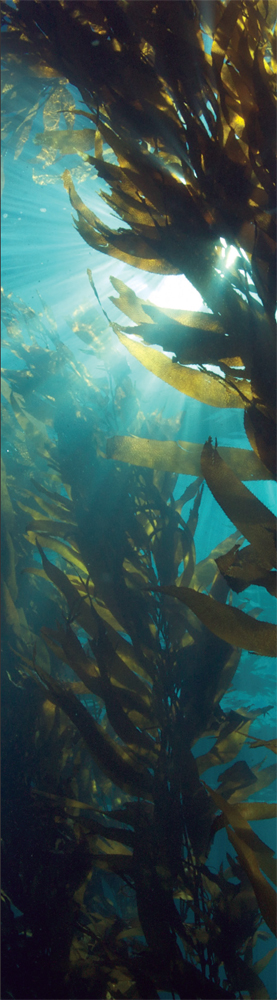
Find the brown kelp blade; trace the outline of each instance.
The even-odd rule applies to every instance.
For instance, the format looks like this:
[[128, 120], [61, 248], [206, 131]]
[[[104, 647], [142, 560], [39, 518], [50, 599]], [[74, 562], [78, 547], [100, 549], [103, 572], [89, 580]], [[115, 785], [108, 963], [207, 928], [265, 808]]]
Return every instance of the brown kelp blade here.
[[[199, 477], [202, 471], [201, 466], [202, 445], [181, 440], [175, 441], [162, 441], [134, 436], [115, 436], [107, 440], [106, 450], [107, 458], [130, 463], [135, 465]], [[220, 456], [234, 473], [242, 480], [266, 480], [270, 478], [269, 472], [262, 464], [254, 452], [246, 449], [222, 447], [217, 448]]]
[[114, 783], [130, 794], [149, 794], [151, 798], [152, 780], [150, 773], [141, 767], [137, 761], [133, 764], [128, 753], [105, 733], [78, 699], [72, 693], [51, 677], [34, 661], [34, 669], [48, 690], [49, 696], [69, 717], [80, 733], [91, 752], [101, 767]]
[[276, 548], [274, 543], [276, 528], [276, 522], [274, 516], [268, 508], [251, 493], [219, 455], [217, 448], [212, 447], [211, 438], [204, 445], [201, 458], [201, 464], [202, 472], [211, 491], [225, 513], [252, 545], [256, 552], [259, 563], [266, 571], [276, 567]]
[[241, 865], [245, 870], [252, 885], [263, 917], [267, 925], [275, 936], [277, 931], [276, 924], [276, 894], [273, 888], [265, 878], [260, 870], [259, 865], [254, 852], [234, 831], [227, 827], [227, 833], [229, 839], [236, 851]]
[[200, 593], [186, 587], [171, 586], [153, 589], [178, 599], [188, 606], [197, 616], [207, 628], [220, 638], [233, 645], [267, 656], [276, 657], [276, 627], [270, 623], [257, 621], [243, 612], [229, 605], [220, 604], [208, 595]]
[[272, 570], [264, 572], [263, 568], [259, 564], [257, 554], [253, 546], [249, 545], [241, 549], [239, 544], [236, 544], [230, 551], [215, 560], [221, 573], [224, 577], [229, 587], [237, 593], [241, 592], [252, 584], [263, 587], [273, 596], [277, 596], [277, 572]]
[[[242, 841], [246, 848], [250, 848], [254, 853], [259, 866], [269, 879], [276, 884], [277, 877], [276, 862], [274, 855], [274, 851], [265, 844], [252, 829], [245, 815], [241, 810], [239, 805], [229, 803], [219, 792], [212, 789], [205, 785], [209, 792], [217, 808], [221, 809], [225, 823], [230, 824]], [[217, 823], [217, 817], [215, 822]]]
[[273, 753], [277, 754], [277, 739], [276, 738], [269, 740], [265, 740], [255, 739], [250, 743], [250, 747], [252, 748], [265, 747], [266, 749], [270, 749]]
[[243, 409], [253, 397], [248, 383], [243, 383], [239, 389], [230, 381], [213, 377], [212, 373], [197, 370], [174, 363], [161, 352], [140, 342], [135, 341], [123, 334], [117, 324], [113, 324], [113, 328], [122, 344], [146, 369], [171, 386], [184, 394], [208, 405], [215, 407]]

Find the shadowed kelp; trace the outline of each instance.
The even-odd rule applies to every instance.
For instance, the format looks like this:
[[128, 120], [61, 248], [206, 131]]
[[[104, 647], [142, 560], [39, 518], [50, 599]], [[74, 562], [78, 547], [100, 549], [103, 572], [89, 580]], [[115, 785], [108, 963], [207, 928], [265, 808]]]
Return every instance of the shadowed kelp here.
[[[8, 619], [11, 647], [16, 650], [20, 681], [25, 687], [24, 672], [39, 676], [41, 706], [36, 720], [36, 746], [44, 748], [45, 764], [34, 782], [56, 820], [59, 837], [56, 841], [57, 863], [67, 827], [77, 851], [85, 849], [90, 876], [80, 896], [82, 932], [86, 946], [75, 941], [68, 956], [69, 984], [66, 988], [70, 996], [75, 978], [96, 994], [107, 984], [124, 975], [131, 996], [166, 986], [193, 996], [231, 995], [216, 980], [215, 969], [224, 961], [227, 979], [240, 989], [260, 989], [258, 975], [239, 954], [247, 937], [257, 934], [259, 923], [256, 889], [264, 918], [271, 924], [271, 869], [262, 874], [268, 848], [259, 840], [259, 853], [247, 854], [249, 917], [245, 919], [245, 884], [242, 864], [236, 886], [227, 874], [219, 876], [209, 866], [209, 848], [220, 827], [212, 792], [199, 779], [211, 765], [227, 764], [226, 779], [221, 770], [221, 792], [225, 803], [239, 796], [240, 810], [249, 809], [247, 818], [267, 818], [269, 807], [264, 803], [245, 803], [248, 794], [255, 794], [275, 778], [274, 768], [247, 768], [247, 777], [239, 767], [230, 784], [230, 766], [245, 744], [255, 713], [222, 712], [219, 702], [235, 674], [240, 652], [205, 628], [181, 602], [149, 593], [166, 580], [178, 591], [201, 579], [216, 597], [220, 577], [215, 559], [219, 557], [220, 547], [203, 563], [196, 564], [193, 536], [201, 512], [202, 478], [184, 493], [179, 504], [171, 498], [176, 478], [174, 474], [108, 463], [103, 454], [91, 451], [93, 479], [87, 483], [71, 464], [70, 439], [66, 450], [58, 432], [51, 449], [55, 490], [29, 481], [28, 500], [18, 502], [27, 537], [37, 545], [43, 563], [29, 566], [29, 576], [43, 585], [43, 578], [55, 586], [59, 625], [43, 627], [42, 634], [48, 648], [48, 669], [41, 662], [41, 647], [32, 655], [32, 633], [26, 643], [23, 630], [17, 638], [16, 623]], [[121, 879], [133, 901], [131, 909], [120, 917], [90, 895], [89, 885], [96, 885], [102, 871], [105, 877]], [[79, 736], [73, 756], [73, 774], [66, 778], [67, 795], [57, 783], [59, 771], [57, 753], [58, 720], [67, 717]], [[240, 814], [228, 814], [228, 833], [243, 864]], [[214, 750], [195, 760], [191, 747], [206, 733], [215, 741]], [[236, 922], [236, 949], [231, 957], [229, 946], [231, 912], [242, 904], [241, 926]], [[86, 380], [74, 373], [70, 359], [72, 420], [74, 411], [74, 392], [86, 396]], [[53, 420], [58, 429], [59, 384], [55, 390], [52, 376]], [[109, 467], [110, 496], [101, 489], [101, 474]], [[33, 393], [33, 409], [43, 401], [43, 381]], [[195, 960], [200, 955], [212, 965], [209, 977]], [[117, 516], [108, 535], [105, 529], [111, 505]], [[68, 492], [61, 492], [59, 462], [63, 467]], [[9, 419], [17, 422], [17, 417], [6, 394]], [[32, 928], [38, 914], [33, 903], [28, 918]], [[60, 681], [61, 662], [73, 672]], [[195, 599], [213, 600], [194, 588]], [[233, 539], [226, 539], [221, 550], [228, 553]], [[194, 506], [185, 520], [186, 503], [191, 499]], [[120, 943], [127, 940], [133, 943], [123, 954]], [[33, 430], [24, 410], [24, 428]], [[80, 443], [84, 418], [78, 418]], [[61, 619], [65, 597], [69, 609]], [[94, 764], [88, 772], [87, 751]], [[86, 631], [87, 645], [77, 637]], [[99, 904], [103, 929], [99, 936]], [[88, 706], [87, 697], [93, 698], [93, 712]], [[237, 613], [223, 603], [218, 608]], [[20, 464], [20, 451], [12, 463]], [[33, 806], [41, 809], [37, 795]], [[59, 978], [50, 965], [56, 984]], [[222, 825], [227, 816], [221, 809]], [[91, 494], [91, 483], [99, 484]], [[266, 899], [259, 895], [260, 884]]]

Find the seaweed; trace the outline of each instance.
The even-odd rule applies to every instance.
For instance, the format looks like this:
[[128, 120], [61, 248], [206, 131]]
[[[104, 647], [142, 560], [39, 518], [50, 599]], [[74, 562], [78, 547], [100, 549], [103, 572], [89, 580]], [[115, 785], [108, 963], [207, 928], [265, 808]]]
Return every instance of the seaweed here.
[[[3, 299], [8, 344], [20, 366], [3, 371], [4, 429], [13, 446], [3, 473], [4, 566], [3, 571], [4, 643], [9, 669], [5, 677], [12, 736], [5, 732], [16, 781], [13, 808], [4, 828], [5, 995], [31, 996], [79, 997], [156, 997], [162, 989], [183, 997], [268, 997], [260, 976], [274, 950], [253, 965], [253, 950], [263, 921], [274, 934], [276, 909], [272, 852], [249, 823], [274, 817], [277, 808], [255, 797], [277, 777], [274, 765], [251, 765], [239, 756], [247, 747], [276, 751], [276, 741], [256, 738], [248, 733], [259, 712], [245, 707], [227, 712], [220, 703], [236, 674], [242, 649], [268, 656], [276, 654], [276, 629], [249, 611], [247, 590], [251, 583], [276, 593], [275, 518], [245, 483], [275, 477], [274, 210], [274, 113], [273, 4], [257, 2], [157, 2], [34, 3], [20, 0], [13, 8], [2, 3], [4, 52], [12, 82], [5, 95], [7, 133], [13, 130], [16, 158], [27, 141], [38, 103], [14, 126], [10, 102], [15, 94], [17, 65], [25, 65], [36, 80], [51, 79], [51, 93], [44, 98], [43, 131], [36, 134], [39, 156], [51, 165], [57, 156], [79, 155], [88, 180], [91, 169], [110, 186], [101, 196], [126, 227], [112, 230], [81, 200], [67, 167], [62, 175], [80, 237], [92, 248], [152, 274], [185, 274], [204, 298], [209, 314], [159, 308], [140, 298], [117, 277], [110, 280], [119, 297], [111, 302], [136, 325], [128, 328], [99, 315], [102, 301], [88, 270], [98, 309], [69, 318], [72, 330], [107, 366], [106, 388], [62, 344], [47, 306], [38, 315], [21, 303]], [[143, 414], [126, 364], [117, 384], [102, 340], [108, 324], [108, 347], [116, 339], [145, 369], [186, 396], [212, 407], [243, 410], [250, 450], [177, 440], [178, 419], [170, 425], [148, 407]], [[197, 563], [194, 536], [203, 515], [203, 484], [237, 530]], [[235, 853], [215, 870], [210, 851], [223, 829]], [[173, 495], [179, 473], [196, 477], [177, 501]], [[222, 767], [216, 791], [201, 775], [217, 766]], [[238, 252], [233, 265], [224, 267], [221, 241]], [[79, 90], [86, 110], [76, 109], [67, 81]], [[18, 805], [22, 813], [22, 838], [17, 835], [14, 814]], [[30, 829], [36, 864], [30, 864], [27, 833]], [[11, 829], [17, 865], [9, 867]], [[10, 684], [17, 688], [15, 712], [9, 698]], [[205, 49], [203, 35], [211, 35], [211, 55]], [[144, 429], [156, 425], [162, 441]], [[246, 590], [246, 609], [235, 601]], [[66, 390], [61, 403], [60, 384], [66, 374]], [[24, 753], [17, 765], [17, 738]], [[213, 741], [204, 753], [200, 739]], [[10, 945], [17, 960], [11, 968]]]

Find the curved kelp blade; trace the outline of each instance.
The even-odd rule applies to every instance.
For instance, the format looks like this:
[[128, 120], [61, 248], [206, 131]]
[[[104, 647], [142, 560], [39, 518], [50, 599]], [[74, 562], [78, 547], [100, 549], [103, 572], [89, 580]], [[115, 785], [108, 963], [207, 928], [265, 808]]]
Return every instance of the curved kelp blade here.
[[251, 445], [254, 451], [260, 458], [263, 463], [271, 473], [272, 478], [276, 478], [276, 421], [273, 420], [270, 415], [262, 413], [256, 406], [252, 406], [244, 413], [244, 422], [245, 430]]
[[87, 576], [87, 568], [80, 557], [78, 548], [73, 548], [72, 545], [67, 544], [49, 535], [40, 535], [37, 530], [34, 531], [28, 530], [28, 535], [24, 536], [30, 544], [39, 546], [38, 545], [41, 541], [46, 548], [54, 551], [70, 564], [79, 569], [79, 571]]
[[31, 479], [31, 484], [42, 493], [60, 506], [60, 507], [65, 508], [70, 512], [73, 508], [73, 504], [69, 497], [65, 495], [60, 494], [57, 492], [48, 490], [40, 484], [34, 479]]
[[72, 537], [74, 532], [67, 521], [64, 521], [36, 518], [26, 526], [26, 531], [31, 533], [36, 531], [41, 534], [45, 533], [46, 535], [50, 535], [55, 537], [67, 539], [68, 537]]
[[78, 219], [74, 220], [77, 230], [88, 245], [133, 266], [147, 271], [164, 275], [180, 273], [180, 269], [167, 261], [165, 257], [155, 254], [154, 239], [152, 243], [142, 236], [138, 236], [128, 230], [112, 230], [103, 224], [99, 218], [84, 204], [75, 189], [69, 170], [65, 170], [62, 176], [65, 188], [68, 192], [72, 206], [77, 211]]
[[42, 559], [43, 568], [48, 578], [65, 597], [70, 609], [74, 609], [75, 616], [81, 626], [87, 631], [90, 636], [95, 636], [98, 632], [98, 620], [96, 612], [81, 599], [77, 589], [73, 585], [66, 574], [56, 566], [48, 560], [37, 539], [36, 541], [37, 547]]
[[168, 595], [177, 598], [190, 608], [208, 629], [220, 638], [234, 646], [268, 656], [275, 657], [276, 653], [276, 627], [270, 623], [257, 621], [238, 609], [220, 603], [209, 596], [185, 587], [173, 586], [154, 588]]
[[256, 552], [260, 566], [268, 571], [276, 566], [276, 550], [274, 542], [276, 527], [276, 522], [273, 514], [240, 481], [235, 474], [220, 457], [217, 448], [213, 448], [210, 438], [204, 446], [201, 458], [201, 464], [202, 472], [211, 491], [216, 500], [233, 523], [253, 546]]
[[[232, 806], [236, 809], [236, 817], [248, 820], [256, 821], [260, 820], [277, 819], [277, 803], [255, 802], [239, 802]], [[222, 813], [222, 817], [216, 817], [216, 828], [221, 829], [224, 825], [224, 817]], [[232, 826], [236, 826], [236, 822], [232, 822]]]
[[[273, 883], [276, 884], [277, 875], [276, 866], [276, 860], [274, 857], [274, 851], [265, 844], [251, 828], [247, 819], [242, 810], [240, 805], [230, 803], [218, 792], [205, 785], [217, 807], [222, 810], [222, 817], [216, 817], [214, 825], [214, 832], [226, 823], [231, 825], [247, 848], [248, 847], [254, 852], [260, 868]], [[267, 810], [265, 810], [265, 818], [267, 818]]]
[[97, 761], [100, 767], [114, 783], [128, 794], [134, 795], [139, 794], [145, 794], [151, 797], [152, 781], [151, 775], [145, 768], [141, 768], [137, 761], [134, 766], [129, 755], [119, 744], [116, 744], [100, 727], [78, 699], [67, 689], [51, 677], [34, 662], [34, 668], [41, 680], [47, 687], [50, 699], [62, 709], [78, 729], [92, 755]]
[[174, 353], [181, 364], [218, 364], [218, 360], [228, 356], [228, 362], [232, 358], [243, 368], [242, 358], [233, 357], [239, 353], [239, 337], [234, 335], [226, 339], [224, 328], [214, 315], [197, 312], [163, 309], [136, 297], [135, 293], [120, 281], [116, 279], [111, 279], [113, 286], [121, 293], [119, 298], [110, 297], [113, 304], [138, 325], [135, 331], [131, 328], [125, 328], [125, 333], [135, 333], [145, 342], [149, 344], [158, 344], [166, 351]]
[[[134, 436], [130, 437], [124, 436], [115, 436], [107, 440], [106, 450], [107, 458], [130, 463], [134, 465], [198, 477], [202, 475], [201, 465], [202, 445], [184, 441], [162, 441]], [[269, 472], [254, 453], [247, 449], [219, 447], [218, 453], [241, 480], [265, 480], [270, 478]]]
[[263, 747], [267, 749], [270, 749], [273, 753], [277, 754], [277, 740], [275, 737], [274, 739], [268, 740], [255, 739], [249, 744], [251, 748], [254, 748]]
[[249, 545], [241, 549], [240, 544], [236, 544], [230, 551], [216, 559], [217, 566], [224, 577], [229, 587], [237, 593], [239, 593], [247, 588], [252, 584], [263, 587], [273, 596], [277, 596], [277, 575], [276, 571], [261, 572], [261, 567], [258, 560], [257, 554], [253, 546]]
[[228, 776], [225, 784], [225, 778], [223, 779], [221, 787], [222, 793], [225, 796], [225, 788], [229, 798], [230, 803], [234, 804], [242, 802], [249, 797], [257, 794], [261, 790], [266, 788], [276, 780], [276, 765], [273, 764], [263, 768], [259, 764], [249, 769], [250, 775], [250, 779], [249, 783], [243, 783], [243, 785], [235, 790], [230, 789], [228, 786]]
[[252, 720], [248, 720], [237, 712], [230, 712], [223, 724], [220, 728], [217, 739], [211, 750], [197, 758], [197, 762], [198, 770], [200, 775], [210, 768], [221, 764], [230, 762], [240, 753], [247, 737]]
[[231, 544], [238, 541], [240, 534], [237, 530], [232, 535], [225, 539], [214, 548], [205, 559], [201, 560], [196, 564], [194, 574], [191, 581], [191, 587], [195, 590], [209, 590], [217, 575], [216, 558], [227, 553]]
[[259, 906], [261, 912], [265, 922], [274, 935], [276, 936], [276, 913], [277, 905], [276, 894], [273, 888], [265, 878], [260, 870], [259, 865], [254, 852], [234, 831], [227, 827], [227, 834], [229, 839], [236, 851], [241, 865], [246, 872], [254, 890]]
[[110, 282], [118, 293], [119, 298], [110, 297], [112, 301], [120, 311], [126, 315], [134, 322], [138, 324], [146, 323], [150, 326], [164, 321], [167, 322], [171, 320], [184, 327], [183, 336], [187, 328], [193, 329], [200, 328], [204, 331], [224, 335], [224, 330], [214, 315], [202, 312], [195, 312], [166, 308], [155, 307], [150, 300], [144, 300], [137, 296], [133, 290], [122, 281], [110, 275]]
[[122, 344], [146, 369], [171, 386], [184, 394], [208, 405], [216, 407], [229, 408], [244, 408], [252, 398], [250, 385], [243, 382], [240, 391], [225, 379], [220, 380], [207, 372], [200, 371], [174, 363], [161, 352], [140, 342], [137, 342], [122, 334], [117, 324], [113, 324], [113, 328]]

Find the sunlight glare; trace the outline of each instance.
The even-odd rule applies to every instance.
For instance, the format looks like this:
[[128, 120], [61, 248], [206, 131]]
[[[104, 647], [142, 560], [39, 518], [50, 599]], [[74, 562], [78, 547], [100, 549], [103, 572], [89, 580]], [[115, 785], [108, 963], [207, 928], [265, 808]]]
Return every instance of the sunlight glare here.
[[231, 245], [228, 252], [226, 259], [225, 265], [226, 269], [230, 268], [238, 256], [239, 255], [239, 251], [235, 247]]
[[150, 294], [149, 299], [153, 304], [163, 308], [182, 309], [191, 311], [212, 312], [206, 305], [200, 294], [186, 278], [184, 275], [170, 275], [163, 278], [157, 288]]

